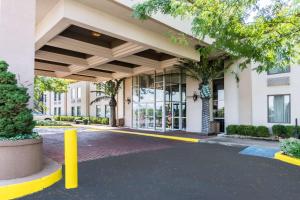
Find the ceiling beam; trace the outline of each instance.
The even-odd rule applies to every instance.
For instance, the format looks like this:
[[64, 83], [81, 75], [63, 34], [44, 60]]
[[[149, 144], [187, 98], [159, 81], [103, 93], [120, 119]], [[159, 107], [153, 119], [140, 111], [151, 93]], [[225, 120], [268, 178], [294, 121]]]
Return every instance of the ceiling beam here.
[[89, 76], [94, 76], [98, 78], [98, 77], [101, 78], [101, 77], [104, 78], [111, 78], [109, 79], [113, 78], [112, 74], [111, 73], [101, 72], [90, 70], [85, 70], [80, 72], [77, 74]]
[[75, 80], [82, 81], [97, 82], [97, 78], [95, 77], [82, 76], [78, 75], [70, 75], [63, 78], [68, 79]]
[[84, 53], [86, 54], [99, 56], [101, 57], [112, 58], [112, 50], [108, 48], [103, 47], [85, 42], [62, 36], [57, 36], [51, 40], [47, 43], [47, 45], [65, 49], [78, 52]]
[[150, 67], [154, 68], [158, 66], [159, 66], [159, 61], [151, 60], [153, 59], [145, 58], [140, 56], [134, 55], [130, 55], [130, 56], [116, 59], [123, 62], [126, 62], [142, 66]]
[[56, 77], [56, 76], [55, 72], [51, 71], [47, 71], [43, 70], [35, 69], [34, 72], [36, 76], [41, 76], [52, 77]]
[[35, 64], [35, 69], [45, 70], [52, 71], [70, 72], [70, 68], [69, 70], [68, 66], [64, 66], [52, 64], [40, 62], [36, 61]]
[[56, 62], [63, 63], [67, 64], [82, 65], [86, 66], [88, 63], [86, 59], [76, 57], [72, 56], [65, 55], [57, 53], [50, 52], [41, 50], [38, 50], [35, 55], [36, 58], [38, 59], [51, 61]]

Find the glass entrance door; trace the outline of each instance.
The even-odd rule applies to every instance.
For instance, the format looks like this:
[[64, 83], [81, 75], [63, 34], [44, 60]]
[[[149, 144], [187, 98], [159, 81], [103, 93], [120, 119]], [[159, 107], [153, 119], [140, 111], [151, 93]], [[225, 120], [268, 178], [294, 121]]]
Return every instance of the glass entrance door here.
[[144, 129], [153, 129], [154, 127], [154, 103], [140, 103], [139, 108], [139, 123], [138, 121], [139, 128]]
[[217, 79], [213, 81], [213, 115], [214, 121], [216, 121], [220, 123], [220, 132], [224, 132], [224, 126], [225, 122], [224, 117], [225, 106], [224, 101], [224, 80], [222, 77], [221, 79]]
[[132, 121], [132, 127], [142, 129], [150, 129], [163, 131], [168, 130], [176, 130], [185, 129], [186, 125], [186, 88], [185, 77], [179, 70], [169, 70], [162, 73], [145, 74], [133, 77], [132, 108], [133, 112]]

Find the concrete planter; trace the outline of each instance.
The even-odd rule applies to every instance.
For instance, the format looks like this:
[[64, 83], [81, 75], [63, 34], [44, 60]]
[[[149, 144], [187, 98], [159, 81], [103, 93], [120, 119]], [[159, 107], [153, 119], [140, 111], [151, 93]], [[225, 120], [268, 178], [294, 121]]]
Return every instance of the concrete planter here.
[[36, 173], [42, 170], [43, 166], [43, 149], [42, 145], [43, 141], [41, 137], [40, 139], [30, 139], [14, 141], [0, 141], [0, 180], [5, 180], [19, 178], [31, 175]]

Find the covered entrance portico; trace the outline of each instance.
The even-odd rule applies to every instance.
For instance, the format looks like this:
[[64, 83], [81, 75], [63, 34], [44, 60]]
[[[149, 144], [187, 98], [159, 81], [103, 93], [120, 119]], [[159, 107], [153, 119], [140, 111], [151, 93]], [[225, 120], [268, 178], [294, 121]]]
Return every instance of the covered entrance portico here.
[[[97, 82], [111, 79], [126, 78], [121, 103], [124, 109], [118, 109], [117, 116], [125, 119], [125, 126], [133, 128], [163, 131], [174, 130], [185, 130], [187, 126], [186, 113], [187, 97], [187, 80], [182, 72], [173, 69], [179, 58], [186, 58], [198, 61], [199, 56], [194, 47], [200, 42], [195, 39], [187, 37], [188, 45], [182, 45], [171, 42], [170, 35], [176, 35], [182, 33], [167, 23], [159, 22], [153, 19], [142, 22], [132, 18], [132, 10], [120, 2], [112, 1], [87, 1], [61, 0], [49, 2], [47, 6], [38, 2], [37, 27], [35, 49], [35, 74], [39, 75], [84, 81]], [[195, 91], [193, 84], [190, 80], [190, 93]], [[108, 13], [111, 9], [114, 13]]]

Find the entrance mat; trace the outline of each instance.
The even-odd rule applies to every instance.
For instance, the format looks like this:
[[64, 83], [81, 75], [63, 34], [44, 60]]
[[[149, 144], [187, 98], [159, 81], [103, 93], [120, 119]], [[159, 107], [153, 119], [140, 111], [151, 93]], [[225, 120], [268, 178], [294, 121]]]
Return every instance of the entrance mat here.
[[262, 157], [271, 158], [273, 159], [276, 152], [277, 153], [279, 150], [279, 148], [272, 148], [257, 146], [252, 146], [248, 147], [239, 152], [240, 154], [254, 156]]

